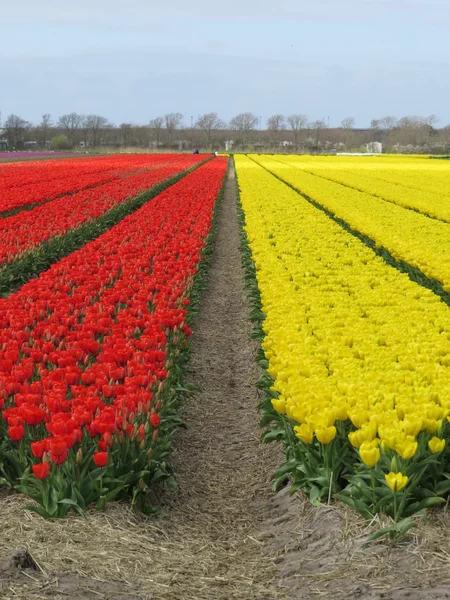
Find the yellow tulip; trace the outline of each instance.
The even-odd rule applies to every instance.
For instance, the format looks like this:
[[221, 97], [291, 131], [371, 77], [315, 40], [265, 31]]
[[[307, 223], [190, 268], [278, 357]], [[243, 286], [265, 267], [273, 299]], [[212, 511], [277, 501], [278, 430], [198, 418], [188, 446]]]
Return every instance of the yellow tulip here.
[[432, 453], [435, 454], [443, 451], [445, 447], [446, 443], [445, 439], [440, 439], [437, 437], [433, 437], [428, 443], [429, 448]]
[[333, 426], [329, 426], [331, 427], [322, 428], [315, 430], [315, 433], [317, 438], [319, 442], [326, 445], [327, 444], [331, 442], [336, 436], [336, 428]]
[[359, 450], [360, 456], [363, 462], [368, 466], [372, 468], [379, 461], [380, 457], [380, 451], [378, 447], [369, 442], [364, 442], [361, 446]]
[[271, 402], [273, 407], [278, 413], [283, 415], [286, 414], [286, 402], [284, 397], [280, 396], [280, 397], [276, 399], [272, 399]]
[[311, 443], [313, 439], [313, 432], [311, 428], [308, 424], [305, 423], [299, 426], [294, 426], [294, 430], [296, 431], [296, 437], [297, 437], [307, 444]]
[[406, 439], [398, 442], [395, 447], [395, 451], [405, 460], [407, 460], [413, 457], [416, 451], [418, 446], [417, 442]]
[[409, 435], [415, 437], [421, 431], [423, 424], [423, 419], [419, 418], [407, 417], [403, 422], [403, 429], [406, 435]]
[[397, 473], [391, 472], [385, 475], [385, 479], [387, 484], [391, 490], [396, 491], [400, 491], [406, 485], [408, 481], [408, 477], [401, 473]]

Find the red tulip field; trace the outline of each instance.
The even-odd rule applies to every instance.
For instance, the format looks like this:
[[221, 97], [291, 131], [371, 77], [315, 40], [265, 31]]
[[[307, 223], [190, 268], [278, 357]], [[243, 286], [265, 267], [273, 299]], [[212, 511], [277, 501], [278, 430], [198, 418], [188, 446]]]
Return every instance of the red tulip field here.
[[[318, 208], [319, 199], [344, 216], [356, 214], [357, 202], [344, 202], [322, 174], [314, 180], [315, 161], [301, 174], [301, 160], [180, 154], [122, 154], [0, 164], [0, 598], [6, 600], [84, 599], [123, 600], [308, 600], [318, 597], [339, 600], [428, 600], [449, 598], [448, 448], [444, 440], [448, 425], [448, 398], [423, 392], [432, 385], [447, 389], [445, 348], [450, 335], [445, 319], [448, 309], [437, 296], [382, 259], [338, 220]], [[410, 355], [440, 366], [415, 386], [423, 396], [419, 408], [412, 395], [402, 404], [387, 392], [382, 405], [372, 387], [392, 385], [399, 394], [412, 386], [414, 367], [376, 370], [377, 361], [386, 366], [396, 337], [395, 357], [411, 338], [429, 341], [426, 354], [414, 343]], [[425, 193], [384, 183], [389, 192], [401, 196], [401, 210], [419, 220], [415, 205]], [[370, 292], [383, 280], [385, 299], [372, 324], [368, 318], [344, 323], [344, 316], [370, 310], [380, 299]], [[334, 371], [337, 391], [328, 391], [331, 374], [315, 366], [327, 348], [327, 360], [343, 360]], [[337, 300], [323, 302], [324, 293], [340, 299], [339, 285], [347, 273], [344, 310], [335, 329]], [[365, 357], [357, 351], [358, 333], [366, 346], [369, 324], [376, 342]], [[371, 373], [370, 385], [361, 386], [355, 366]], [[325, 173], [331, 179], [356, 177], [348, 164], [347, 171]], [[427, 228], [450, 226], [420, 214]], [[341, 349], [341, 330], [357, 331]], [[301, 194], [301, 186], [309, 183], [314, 200]], [[337, 379], [339, 373], [356, 380], [348, 385]], [[381, 340], [377, 327], [382, 319], [386, 326]], [[446, 165], [438, 165], [440, 177], [447, 177]], [[364, 185], [382, 185], [368, 175]], [[366, 216], [357, 227], [373, 227]], [[417, 421], [404, 417], [412, 406]], [[380, 234], [390, 241], [388, 229], [380, 227]], [[354, 409], [349, 388], [360, 404]], [[414, 311], [420, 301], [420, 324]], [[426, 405], [427, 419], [417, 416]], [[397, 227], [408, 227], [405, 217]]]

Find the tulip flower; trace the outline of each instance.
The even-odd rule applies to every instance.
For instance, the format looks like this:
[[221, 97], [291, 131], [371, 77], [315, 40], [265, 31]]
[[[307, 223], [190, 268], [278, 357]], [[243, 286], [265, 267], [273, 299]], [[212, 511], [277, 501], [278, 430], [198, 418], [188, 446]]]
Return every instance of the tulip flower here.
[[155, 428], [159, 427], [160, 423], [160, 417], [157, 413], [153, 413], [150, 417], [150, 425], [154, 428]]
[[50, 472], [50, 464], [48, 463], [37, 463], [39, 464], [34, 464], [32, 465], [32, 469], [33, 473], [37, 479], [43, 480], [46, 479]]
[[380, 458], [380, 449], [369, 442], [364, 442], [359, 449], [360, 456], [363, 462], [368, 466], [372, 468], [377, 464]]
[[108, 463], [108, 453], [106, 452], [95, 452], [93, 456], [94, 463], [95, 463], [97, 467], [105, 467]]
[[337, 431], [335, 426], [331, 426], [325, 428], [317, 429], [315, 430], [315, 434], [317, 438], [318, 441], [323, 444], [329, 444], [336, 436]]
[[294, 426], [294, 429], [296, 433], [296, 437], [297, 437], [302, 440], [305, 444], [309, 444], [312, 442], [313, 438], [313, 431], [310, 426], [311, 425], [305, 424], [303, 424], [299, 426]]
[[446, 439], [441, 439], [437, 437], [433, 437], [428, 443], [429, 448], [432, 453], [435, 454], [443, 451], [445, 447], [446, 443]]
[[408, 481], [408, 477], [399, 472], [399, 473], [390, 472], [390, 473], [385, 475], [385, 479], [387, 484], [393, 492], [399, 491], [404, 488]]

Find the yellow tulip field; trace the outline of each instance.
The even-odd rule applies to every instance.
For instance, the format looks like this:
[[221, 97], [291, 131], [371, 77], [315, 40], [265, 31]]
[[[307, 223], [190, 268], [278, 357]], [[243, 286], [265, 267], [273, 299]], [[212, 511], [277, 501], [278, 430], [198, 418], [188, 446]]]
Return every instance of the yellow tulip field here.
[[[413, 157], [281, 157], [237, 155], [235, 159], [248, 252], [256, 274], [263, 353], [260, 363], [267, 370], [261, 381], [267, 392], [262, 406], [265, 440], [282, 440], [286, 448], [286, 462], [278, 469], [276, 484], [281, 484], [288, 475], [294, 486], [304, 489], [314, 503], [334, 497], [351, 505], [369, 518], [381, 511], [390, 515], [406, 530], [410, 524], [410, 516], [444, 502], [450, 489], [449, 447], [446, 443], [450, 430], [450, 308], [433, 289], [433, 283], [442, 284], [443, 294], [450, 289], [450, 192], [445, 195], [450, 179], [450, 163]], [[430, 280], [430, 289], [411, 280], [408, 274], [396, 268], [395, 260], [410, 266]], [[395, 262], [389, 265], [365, 240], [385, 248]]]

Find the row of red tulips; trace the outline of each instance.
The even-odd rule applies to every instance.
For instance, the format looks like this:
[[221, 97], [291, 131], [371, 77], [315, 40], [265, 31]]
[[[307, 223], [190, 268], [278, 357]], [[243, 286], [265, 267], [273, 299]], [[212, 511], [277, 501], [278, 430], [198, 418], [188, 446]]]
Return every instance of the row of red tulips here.
[[33, 178], [30, 183], [30, 174], [26, 168], [0, 168], [0, 215], [13, 211], [18, 212], [21, 208], [28, 207], [69, 194], [112, 181], [146, 170], [174, 162], [180, 158], [175, 155], [125, 155], [119, 156], [53, 161], [51, 166], [45, 162], [32, 164]]
[[78, 174], [82, 175], [93, 174], [112, 168], [120, 168], [125, 164], [129, 166], [138, 165], [145, 161], [165, 161], [173, 159], [174, 154], [147, 155], [139, 154], [118, 154], [92, 157], [81, 157], [42, 161], [31, 161], [0, 164], [0, 191], [3, 195], [4, 190], [31, 185], [37, 182], [45, 183]]
[[96, 219], [116, 205], [133, 196], [199, 163], [204, 157], [185, 155], [180, 155], [176, 161], [124, 178], [119, 179], [103, 185], [79, 192], [69, 197], [63, 196], [49, 203], [36, 207], [32, 210], [20, 213], [0, 220], [0, 265], [11, 261], [50, 239], [64, 235], [67, 231], [80, 227], [83, 223]]
[[72, 508], [81, 512], [92, 501], [102, 508], [108, 500], [131, 496], [134, 501], [145, 499], [148, 486], [171, 475], [165, 460], [170, 450], [172, 430], [179, 424], [177, 387], [189, 329], [186, 321], [190, 293], [227, 165], [226, 159], [218, 159], [207, 163], [161, 194], [97, 239], [59, 262], [6, 299], [0, 300], [0, 406], [3, 410], [0, 422], [0, 476], [10, 485], [15, 485], [38, 502], [36, 510], [45, 517], [63, 516]]

